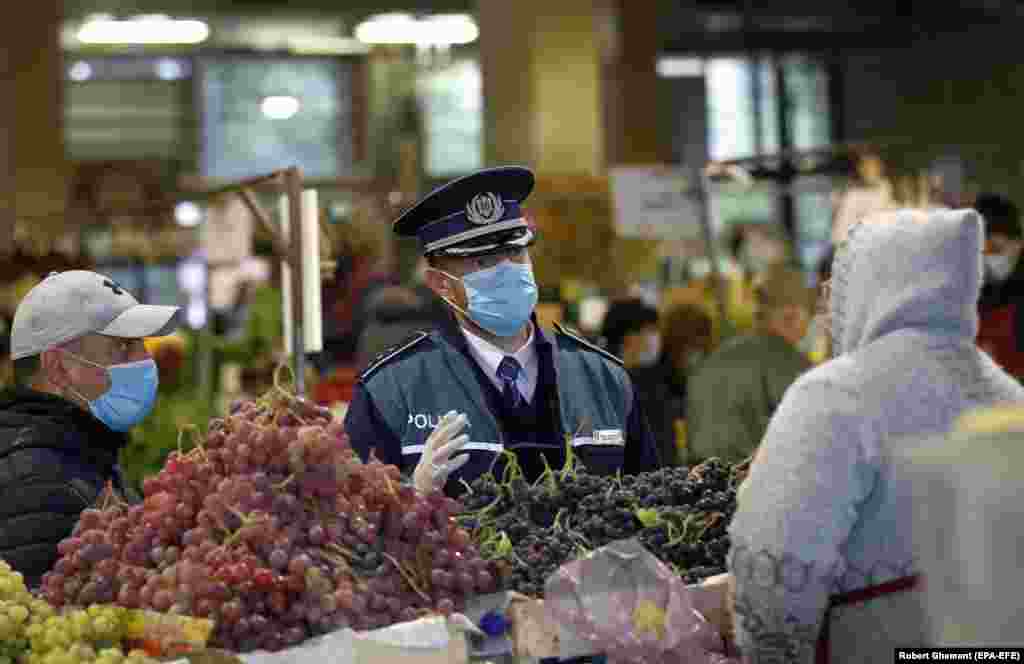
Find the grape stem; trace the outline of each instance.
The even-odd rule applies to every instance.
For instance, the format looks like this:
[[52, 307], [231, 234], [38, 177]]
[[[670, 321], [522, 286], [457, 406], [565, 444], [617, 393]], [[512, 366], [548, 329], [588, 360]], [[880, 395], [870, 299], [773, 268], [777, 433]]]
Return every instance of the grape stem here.
[[721, 459], [717, 457], [711, 457], [694, 467], [690, 472], [687, 478], [689, 480], [699, 481], [703, 479], [704, 471], [716, 463], [721, 463]]
[[722, 520], [725, 516], [719, 512], [714, 512], [707, 515], [704, 527], [698, 535], [697, 538], [698, 540], [702, 539], [705, 533]]
[[423, 592], [420, 588], [411, 574], [407, 572], [400, 563], [399, 561], [386, 552], [382, 552], [382, 555], [394, 565], [401, 575], [417, 594], [426, 601], [430, 603], [431, 599], [425, 592]]
[[351, 560], [356, 557], [354, 553], [350, 550], [336, 543], [332, 542], [327, 545], [331, 550], [344, 556]]
[[562, 517], [567, 513], [566, 509], [562, 507], [557, 513], [554, 521], [552, 525], [552, 529], [556, 532], [563, 532], [563, 526], [561, 522]]
[[541, 454], [541, 459], [544, 465], [544, 471], [536, 480], [532, 486], [536, 487], [547, 480], [549, 487], [552, 494], [557, 493], [559, 486], [558, 481], [554, 472], [548, 462], [546, 455]]
[[202, 444], [199, 427], [194, 424], [188, 423], [179, 428], [177, 443], [179, 455], [183, 458], [188, 458], [183, 449], [182, 440], [186, 432], [191, 432], [193, 440], [193, 453], [199, 450], [204, 461], [209, 460], [204, 447]]
[[[566, 435], [566, 460], [561, 472], [561, 478], [563, 481], [571, 474], [574, 479], [577, 477], [579, 464], [576, 458], [571, 436]], [[575, 437], [579, 438], [589, 422], [588, 418], [584, 418], [577, 430]]]
[[226, 529], [229, 533], [224, 542], [224, 546], [231, 546], [238, 538], [243, 528], [247, 526], [270, 521], [269, 515], [259, 519], [246, 515], [231, 507], [226, 508], [243, 522], [241, 526], [233, 533]]
[[511, 451], [503, 449], [501, 453], [507, 460], [506, 466], [503, 470], [501, 484], [508, 485], [513, 481], [522, 477], [523, 475], [521, 467], [518, 462], [516, 455]]
[[394, 483], [389, 477], [385, 475], [384, 478], [385, 484], [390, 495], [397, 500], [399, 498], [397, 490], [395, 488]]
[[276, 484], [272, 485], [275, 490], [282, 490], [295, 479], [296, 475], [293, 473], [286, 478], [282, 481]]
[[322, 557], [333, 564], [337, 567], [347, 570], [352, 570], [348, 560], [346, 560], [343, 556], [330, 554], [329, 552], [320, 550]]

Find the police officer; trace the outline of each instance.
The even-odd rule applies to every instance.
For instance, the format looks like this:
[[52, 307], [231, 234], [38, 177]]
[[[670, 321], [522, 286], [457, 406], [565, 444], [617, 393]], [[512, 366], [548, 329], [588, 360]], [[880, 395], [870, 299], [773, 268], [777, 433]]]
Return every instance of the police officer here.
[[457, 179], [429, 194], [393, 224], [398, 236], [415, 236], [427, 261], [426, 284], [450, 308], [452, 316], [431, 333], [421, 332], [383, 355], [361, 374], [346, 417], [346, 427], [354, 448], [366, 459], [372, 449], [378, 459], [412, 473], [418, 489], [443, 488], [452, 496], [490, 469], [500, 473], [507, 452], [513, 453], [527, 480], [537, 479], [547, 465], [559, 470], [565, 462], [568, 447], [593, 473], [644, 472], [658, 467], [656, 446], [621, 361], [558, 325], [551, 331], [540, 328], [534, 315], [538, 294], [528, 249], [535, 234], [519, 207], [535, 185], [532, 171], [519, 167], [498, 167]]

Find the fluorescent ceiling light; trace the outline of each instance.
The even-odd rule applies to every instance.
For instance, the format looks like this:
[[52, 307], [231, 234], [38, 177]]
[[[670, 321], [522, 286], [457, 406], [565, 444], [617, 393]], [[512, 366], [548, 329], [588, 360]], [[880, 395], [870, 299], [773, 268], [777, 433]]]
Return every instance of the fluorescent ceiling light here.
[[202, 212], [198, 205], [191, 201], [181, 201], [175, 207], [175, 220], [178, 225], [184, 227], [193, 227], [199, 224], [202, 219]]
[[261, 104], [262, 113], [268, 118], [274, 120], [286, 120], [291, 118], [297, 114], [300, 109], [300, 103], [297, 98], [290, 96], [269, 96], [264, 98]]
[[329, 55], [340, 54], [365, 54], [368, 50], [367, 44], [357, 39], [332, 36], [325, 36], [309, 35], [301, 37], [290, 38], [286, 42], [291, 51], [298, 54], [314, 55], [321, 54]]
[[657, 75], [664, 78], [702, 77], [704, 73], [703, 61], [699, 58], [689, 57], [660, 57], [657, 61]]
[[359, 24], [355, 30], [355, 36], [359, 41], [369, 44], [394, 44], [439, 45], [465, 44], [475, 41], [479, 35], [478, 27], [470, 16], [463, 14], [443, 14], [421, 19], [402, 13], [388, 13], [373, 16]]
[[78, 33], [77, 37], [80, 42], [88, 44], [124, 45], [129, 44], [152, 45], [175, 44], [196, 44], [205, 41], [209, 36], [210, 32], [206, 23], [198, 20], [171, 19], [163, 15], [147, 15], [124, 20], [118, 20], [107, 17], [100, 17], [87, 20]]
[[79, 61], [72, 65], [69, 69], [68, 75], [71, 80], [78, 82], [87, 81], [92, 75], [93, 71], [91, 66], [87, 62]]
[[426, 41], [430, 44], [464, 44], [473, 42], [479, 37], [479, 31], [477, 25], [470, 16], [463, 14], [445, 14], [432, 16], [420, 21], [419, 30], [426, 32]]

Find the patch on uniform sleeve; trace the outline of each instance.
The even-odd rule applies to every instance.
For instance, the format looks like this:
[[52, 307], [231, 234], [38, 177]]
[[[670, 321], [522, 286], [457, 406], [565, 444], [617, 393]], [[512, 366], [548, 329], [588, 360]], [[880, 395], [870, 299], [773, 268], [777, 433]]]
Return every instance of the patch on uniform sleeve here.
[[554, 325], [555, 330], [560, 334], [573, 340], [580, 345], [588, 349], [600, 354], [619, 365], [623, 367], [623, 360], [597, 345], [588, 341], [579, 333], [569, 329], [556, 322]]
[[429, 337], [429, 333], [424, 331], [419, 331], [408, 337], [401, 342], [387, 349], [379, 354], [359, 376], [359, 380], [364, 380], [370, 377], [375, 371], [400, 355]]

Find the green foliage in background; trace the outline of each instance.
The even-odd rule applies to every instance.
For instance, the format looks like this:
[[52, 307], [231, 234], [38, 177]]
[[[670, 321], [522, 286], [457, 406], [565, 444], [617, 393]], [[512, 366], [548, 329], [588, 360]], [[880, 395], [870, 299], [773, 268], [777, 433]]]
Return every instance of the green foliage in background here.
[[241, 338], [236, 340], [217, 339], [215, 344], [218, 360], [222, 362], [230, 362], [250, 366], [257, 360], [271, 358], [275, 348], [280, 342], [283, 328], [281, 301], [281, 290], [270, 286], [260, 286], [253, 293], [245, 331]]
[[205, 431], [206, 425], [213, 413], [214, 404], [209, 400], [202, 400], [196, 388], [198, 381], [195, 364], [196, 335], [190, 332], [181, 332], [186, 337], [185, 356], [175, 380], [170, 381], [162, 376], [157, 401], [152, 414], [139, 425], [131, 430], [129, 442], [121, 454], [120, 462], [127, 481], [140, 489], [143, 478], [160, 471], [168, 454], [178, 446], [178, 433], [181, 428], [191, 425], [199, 426]]
[[[129, 443], [121, 454], [121, 465], [128, 482], [141, 489], [142, 480], [146, 477], [158, 473], [169, 453], [178, 447], [179, 431], [191, 425], [198, 426], [204, 434], [209, 421], [215, 412], [215, 402], [198, 398], [194, 386], [169, 388], [161, 388], [157, 404], [152, 414], [140, 425], [132, 430]], [[190, 448], [194, 442], [191, 435], [187, 433], [182, 438], [182, 443]]]
[[[169, 453], [179, 447], [179, 431], [194, 426], [204, 435], [210, 419], [217, 415], [218, 401], [216, 397], [205, 399], [199, 394], [196, 349], [198, 336], [191, 332], [182, 332], [186, 338], [185, 360], [174, 382], [162, 381], [157, 402], [153, 412], [142, 424], [132, 430], [129, 445], [122, 451], [121, 464], [127, 480], [139, 488], [144, 477], [157, 473], [161, 469]], [[281, 290], [268, 286], [261, 286], [254, 291], [244, 334], [238, 340], [214, 339], [215, 366], [213, 376], [219, 376], [219, 363], [231, 362], [249, 366], [272, 362], [273, 349], [279, 342], [282, 329]], [[190, 449], [193, 444], [192, 433], [186, 433], [181, 440], [183, 446]]]

